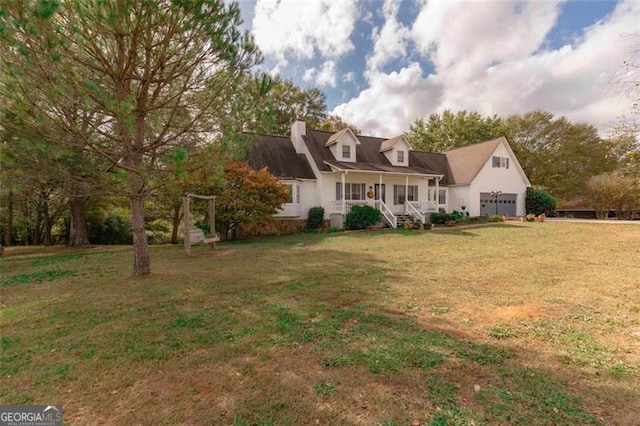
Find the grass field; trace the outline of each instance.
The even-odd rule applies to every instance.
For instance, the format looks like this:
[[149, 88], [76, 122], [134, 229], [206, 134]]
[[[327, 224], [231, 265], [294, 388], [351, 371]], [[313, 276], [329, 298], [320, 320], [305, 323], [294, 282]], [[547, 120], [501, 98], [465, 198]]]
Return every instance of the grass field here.
[[194, 246], [192, 258], [185, 258], [180, 247], [152, 247], [152, 275], [144, 279], [131, 278], [131, 248], [73, 250], [64, 248], [8, 248], [1, 262], [0, 404], [63, 404], [65, 422], [76, 424], [164, 424], [297, 425], [320, 424], [407, 425], [416, 420], [424, 425], [575, 424], [638, 425], [640, 410], [640, 226], [557, 223], [518, 223], [460, 230], [420, 231], [376, 231], [301, 235], [221, 245], [214, 251]]

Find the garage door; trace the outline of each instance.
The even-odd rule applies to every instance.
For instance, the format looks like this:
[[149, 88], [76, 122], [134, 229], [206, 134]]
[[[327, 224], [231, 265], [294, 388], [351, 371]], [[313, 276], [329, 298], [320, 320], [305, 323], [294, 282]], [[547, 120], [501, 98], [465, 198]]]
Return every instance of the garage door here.
[[490, 193], [480, 193], [480, 215], [493, 215], [497, 214], [499, 215], [516, 216], [516, 206], [517, 194], [512, 194], [504, 193], [500, 194], [496, 197]]

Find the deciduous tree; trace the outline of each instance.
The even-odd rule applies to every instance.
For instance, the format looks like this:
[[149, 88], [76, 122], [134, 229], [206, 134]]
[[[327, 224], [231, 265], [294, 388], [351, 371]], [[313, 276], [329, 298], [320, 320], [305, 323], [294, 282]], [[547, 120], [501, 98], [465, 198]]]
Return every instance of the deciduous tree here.
[[250, 123], [246, 130], [250, 132], [261, 132], [283, 136], [289, 136], [291, 125], [296, 120], [305, 121], [308, 128], [316, 129], [320, 128], [322, 121], [327, 117], [326, 108], [326, 95], [317, 88], [303, 89], [296, 85], [291, 80], [275, 77], [271, 83], [269, 90], [261, 103], [261, 107], [264, 112], [257, 121]]
[[586, 183], [585, 188], [585, 195], [595, 210], [599, 219], [606, 219], [610, 210], [615, 210], [617, 219], [628, 219], [632, 216], [634, 209], [638, 208], [640, 204], [640, 185], [638, 180], [630, 176], [626, 176], [617, 171], [616, 172], [606, 173], [591, 177]]
[[585, 182], [592, 176], [611, 171], [617, 166], [617, 160], [608, 142], [600, 137], [596, 128], [586, 123], [573, 123], [564, 117], [555, 118], [553, 114], [543, 111], [533, 111], [520, 115], [514, 115], [505, 119], [503, 125], [505, 133], [518, 159], [532, 184], [545, 187], [557, 199], [566, 201], [581, 195]]
[[351, 123], [345, 122], [340, 116], [336, 115], [329, 115], [319, 124], [318, 130], [322, 130], [326, 131], [337, 132], [346, 128], [349, 128], [353, 133], [357, 135], [361, 134], [361, 131], [358, 127]]
[[502, 128], [500, 118], [496, 116], [490, 117], [484, 117], [478, 113], [464, 110], [455, 113], [446, 109], [442, 114], [434, 113], [429, 116], [427, 120], [419, 119], [414, 122], [407, 133], [407, 137], [414, 149], [433, 152], [441, 152], [488, 140], [502, 136], [504, 132]]
[[261, 225], [273, 220], [273, 216], [282, 205], [287, 201], [289, 194], [285, 185], [269, 173], [267, 169], [255, 170], [247, 163], [243, 161], [235, 161], [228, 164], [224, 169], [224, 183], [218, 185], [210, 191], [217, 195], [216, 204], [216, 223], [223, 239], [235, 238], [235, 231], [240, 224], [251, 225]]

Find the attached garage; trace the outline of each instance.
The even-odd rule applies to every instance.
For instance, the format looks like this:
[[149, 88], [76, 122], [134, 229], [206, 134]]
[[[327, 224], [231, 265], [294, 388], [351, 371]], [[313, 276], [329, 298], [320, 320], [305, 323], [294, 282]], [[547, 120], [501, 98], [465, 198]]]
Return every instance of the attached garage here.
[[517, 215], [516, 210], [516, 206], [517, 194], [501, 193], [502, 194], [493, 195], [490, 193], [480, 193], [480, 215], [505, 215], [514, 217]]

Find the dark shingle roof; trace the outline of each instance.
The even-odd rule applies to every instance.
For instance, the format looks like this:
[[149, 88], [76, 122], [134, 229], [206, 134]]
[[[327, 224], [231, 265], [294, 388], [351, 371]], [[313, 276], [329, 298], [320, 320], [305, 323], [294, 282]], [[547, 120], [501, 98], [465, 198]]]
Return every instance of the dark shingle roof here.
[[[500, 143], [507, 141], [504, 137], [442, 153], [435, 153], [419, 151], [409, 151], [409, 167], [394, 166], [380, 150], [385, 144], [389, 144], [398, 138], [388, 139], [356, 135], [361, 144], [356, 148], [356, 162], [342, 162], [335, 159], [327, 143], [336, 133], [308, 129], [302, 137], [318, 170], [330, 172], [333, 167], [342, 170], [355, 170], [390, 173], [444, 175], [440, 183], [444, 185], [465, 184], [471, 182]], [[265, 167], [275, 176], [285, 179], [293, 179], [298, 178], [315, 179], [314, 173], [304, 154], [297, 154], [289, 137], [258, 135], [249, 135], [253, 140], [252, 146], [247, 150], [246, 159], [253, 168], [258, 169]]]
[[255, 169], [260, 169], [266, 166], [270, 173], [282, 179], [293, 179], [297, 178], [316, 179], [311, 167], [306, 158], [303, 154], [297, 154], [290, 138], [286, 137], [261, 135], [255, 135], [251, 134], [253, 141], [252, 145], [247, 150], [245, 160]]
[[356, 170], [416, 174], [429, 174], [444, 175], [443, 184], [447, 181], [448, 169], [446, 158], [443, 154], [435, 154], [423, 152], [409, 151], [409, 167], [399, 166], [393, 166], [384, 154], [380, 150], [382, 145], [387, 139], [358, 135], [358, 139], [361, 143], [356, 150], [356, 162], [342, 162], [336, 161], [329, 147], [324, 146], [334, 133], [314, 130], [307, 130], [304, 141], [316, 165], [320, 171], [331, 171], [330, 164], [340, 169], [347, 170]]
[[[308, 129], [303, 138], [308, 149], [316, 165], [320, 171], [332, 171], [325, 161], [335, 162], [336, 161], [329, 147], [324, 146], [334, 133]], [[361, 143], [356, 150], [356, 163], [364, 163], [379, 164], [391, 166], [391, 164], [383, 153], [379, 152], [380, 143], [383, 139], [360, 136], [356, 136]]]
[[420, 151], [409, 151], [409, 163], [410, 165], [428, 170], [433, 170], [435, 174], [440, 174], [444, 176], [440, 182], [440, 184], [445, 185], [455, 184], [451, 176], [451, 171], [445, 154], [441, 153], [435, 153]]

